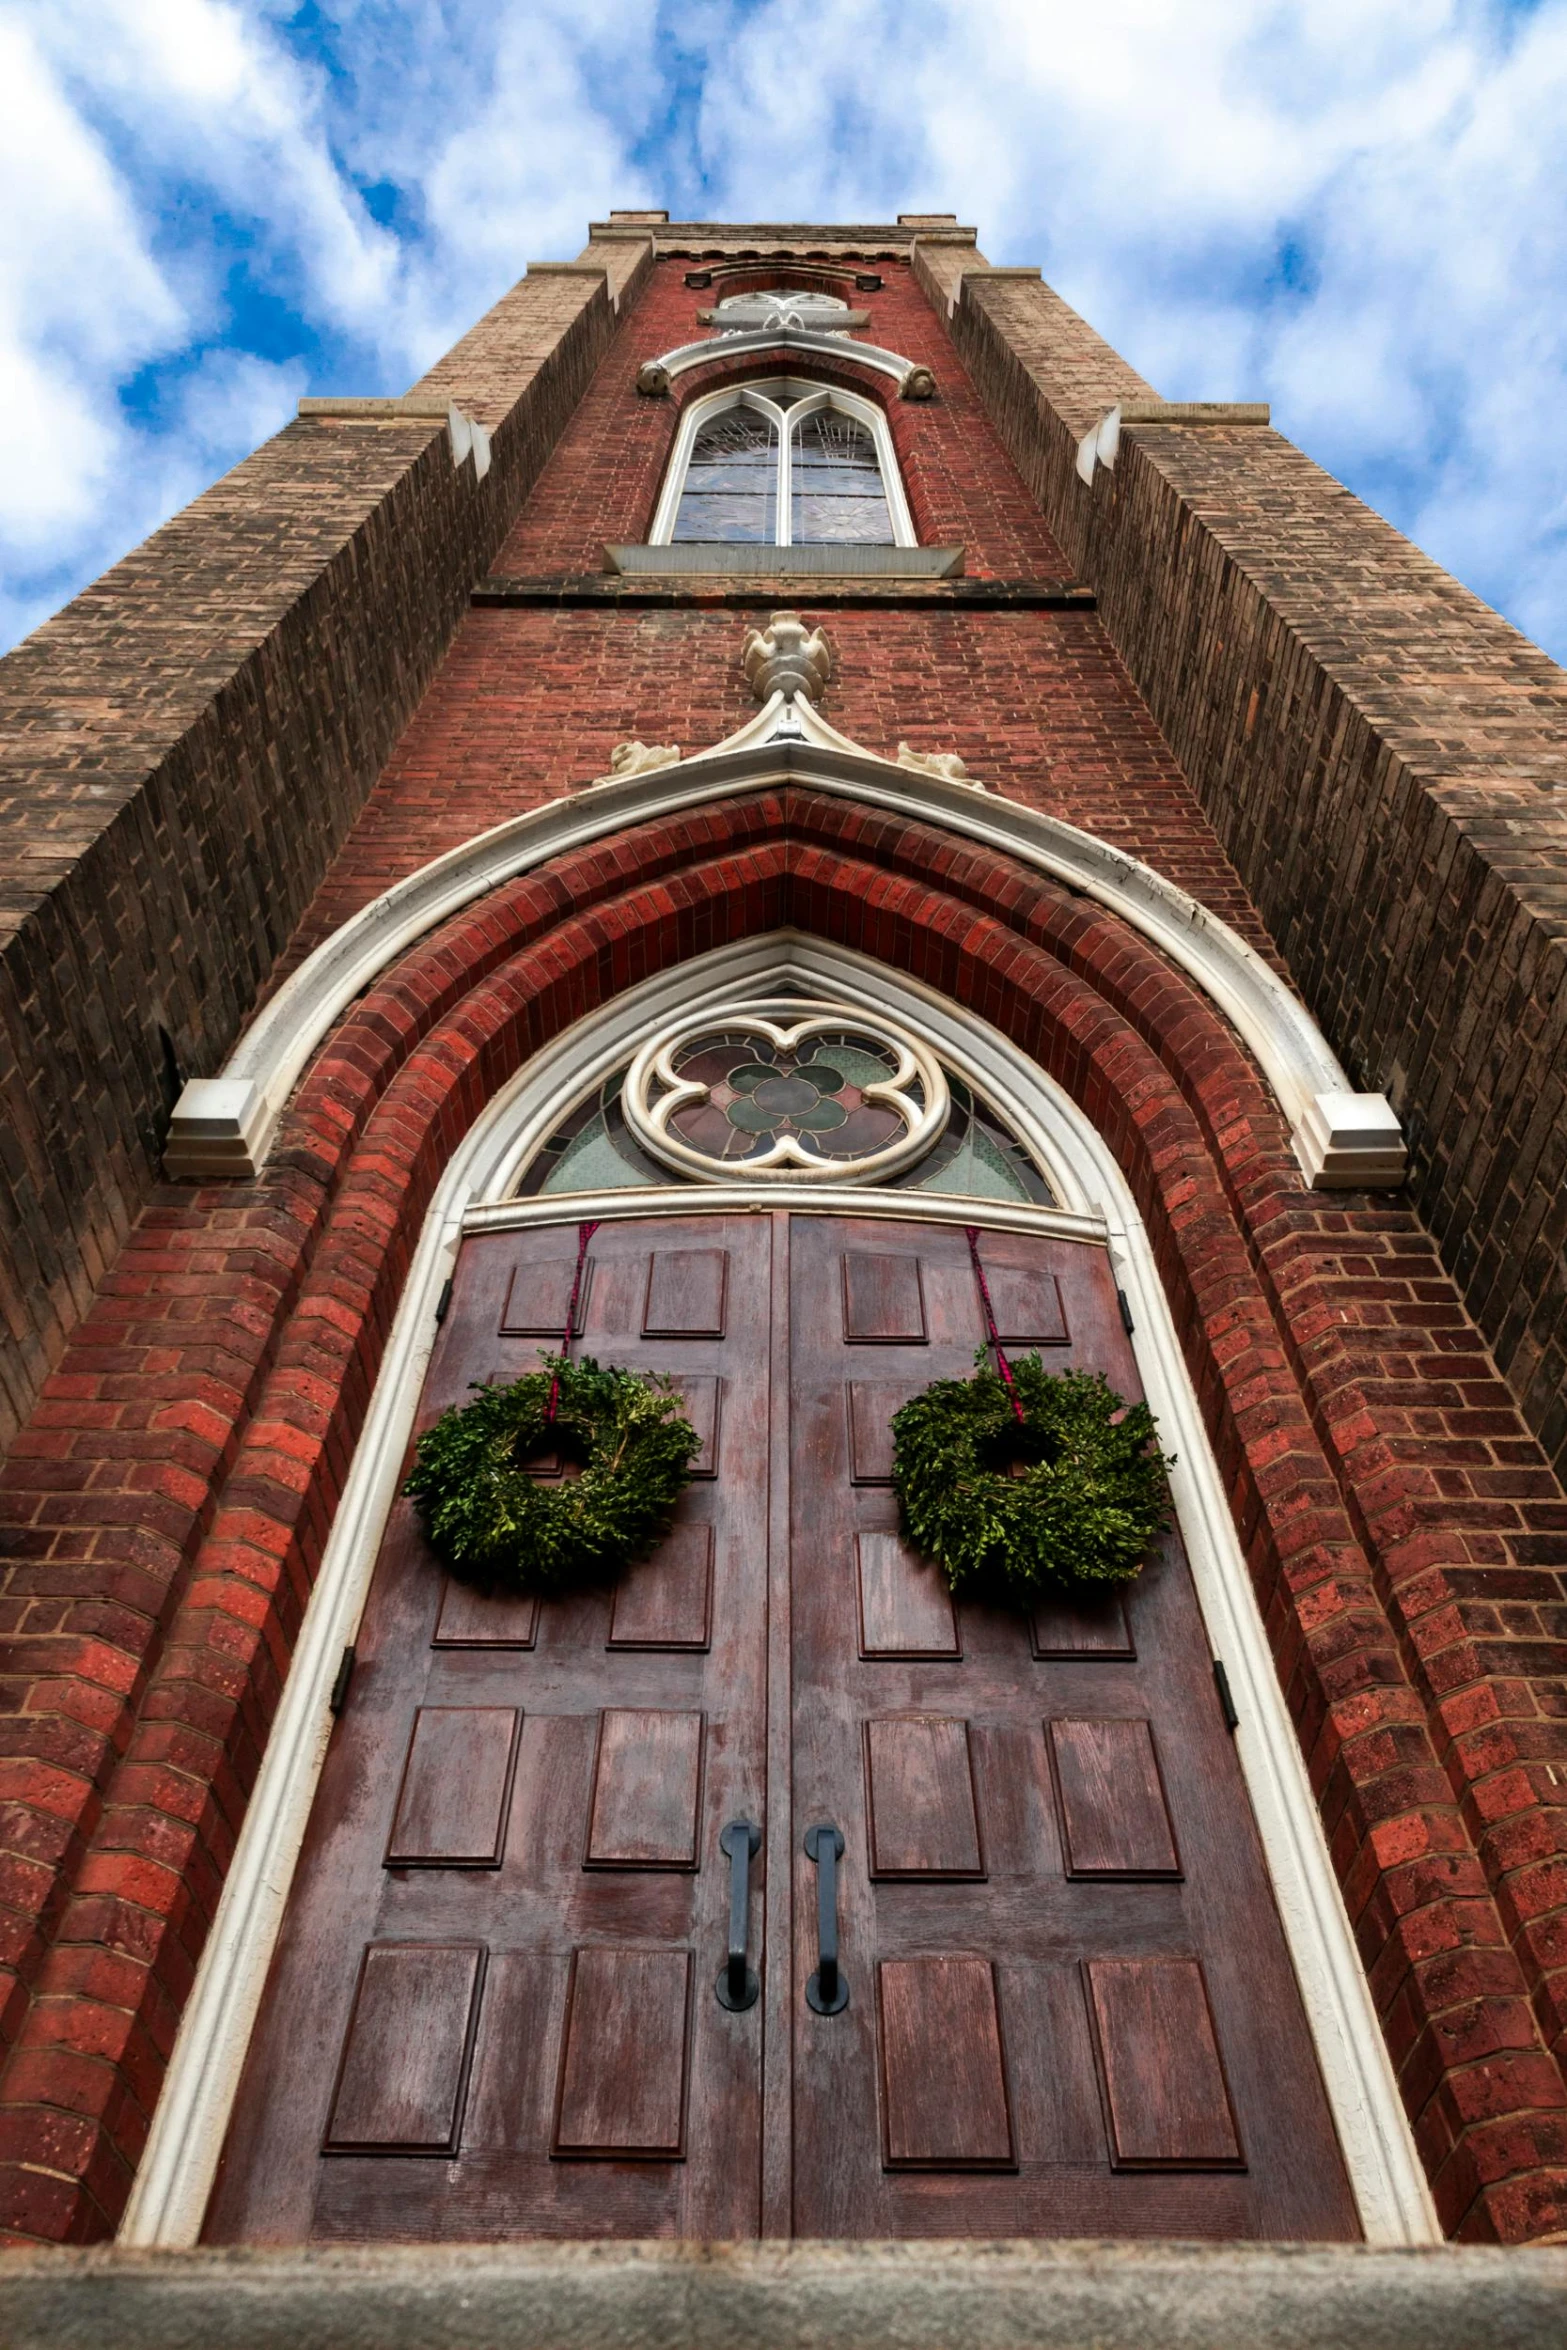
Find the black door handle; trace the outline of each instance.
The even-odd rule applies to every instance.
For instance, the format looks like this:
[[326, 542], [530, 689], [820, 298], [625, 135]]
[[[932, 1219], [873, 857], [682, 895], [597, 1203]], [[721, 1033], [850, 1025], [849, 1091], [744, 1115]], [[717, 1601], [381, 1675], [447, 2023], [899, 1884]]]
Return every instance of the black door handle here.
[[720, 1834], [720, 1849], [730, 1860], [730, 1905], [727, 1959], [717, 1978], [716, 1994], [720, 2004], [729, 2011], [747, 2011], [759, 1997], [759, 1976], [747, 1965], [747, 1938], [750, 1861], [761, 1846], [760, 1828], [743, 1818], [728, 1823]]
[[807, 1831], [804, 1841], [805, 1854], [818, 1868], [818, 1968], [807, 1980], [805, 1995], [809, 2007], [820, 2015], [836, 2015], [849, 2005], [848, 1985], [839, 1968], [837, 1893], [837, 1863], [845, 1851], [843, 1836], [832, 1823], [820, 1823]]

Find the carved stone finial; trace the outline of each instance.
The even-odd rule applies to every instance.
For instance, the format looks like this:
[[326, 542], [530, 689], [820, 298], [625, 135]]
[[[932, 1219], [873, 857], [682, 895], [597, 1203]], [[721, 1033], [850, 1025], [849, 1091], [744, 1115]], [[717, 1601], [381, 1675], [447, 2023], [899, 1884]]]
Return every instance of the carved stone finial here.
[[906, 401], [917, 402], [928, 401], [934, 397], [936, 389], [936, 380], [933, 371], [928, 366], [914, 365], [902, 379], [899, 388], [900, 397]]
[[647, 361], [640, 366], [636, 380], [636, 389], [640, 394], [650, 397], [664, 397], [670, 393], [671, 381], [667, 370], [659, 361]]
[[797, 695], [816, 703], [833, 670], [831, 649], [821, 628], [809, 632], [795, 611], [774, 612], [766, 631], [748, 631], [742, 651], [743, 672], [758, 700], [764, 702], [781, 690], [791, 700]]
[[974, 790], [985, 791], [988, 787], [978, 779], [970, 776], [962, 759], [955, 753], [914, 751], [906, 741], [899, 741], [895, 764], [903, 768], [936, 776], [950, 782], [963, 784]]
[[629, 740], [616, 745], [612, 750], [609, 773], [593, 780], [600, 783], [627, 779], [668, 767], [680, 761], [681, 753], [678, 745], [649, 745], [637, 740]]

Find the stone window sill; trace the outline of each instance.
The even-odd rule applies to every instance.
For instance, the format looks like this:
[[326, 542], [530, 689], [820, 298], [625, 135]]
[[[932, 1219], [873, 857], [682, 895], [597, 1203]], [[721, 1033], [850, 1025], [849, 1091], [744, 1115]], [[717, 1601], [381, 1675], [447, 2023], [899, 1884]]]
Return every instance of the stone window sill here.
[[807, 545], [782, 547], [758, 543], [686, 542], [672, 545], [612, 544], [604, 546], [605, 570], [625, 576], [725, 576], [945, 579], [963, 574], [965, 549], [962, 545], [910, 548], [887, 545]]

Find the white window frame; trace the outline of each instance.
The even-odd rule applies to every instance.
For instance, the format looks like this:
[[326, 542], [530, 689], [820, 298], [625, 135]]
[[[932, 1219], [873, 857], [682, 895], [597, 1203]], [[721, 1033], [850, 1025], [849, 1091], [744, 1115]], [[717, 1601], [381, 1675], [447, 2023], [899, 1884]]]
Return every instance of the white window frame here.
[[911, 549], [919, 544], [910, 514], [886, 416], [876, 403], [852, 392], [793, 378], [778, 378], [713, 391], [692, 402], [682, 416], [648, 544], [671, 545], [694, 444], [701, 429], [716, 416], [744, 406], [768, 418], [777, 433], [776, 537], [771, 544], [792, 545], [792, 446], [794, 429], [810, 415], [827, 408], [845, 414], [865, 426], [872, 436], [888, 508], [894, 545]]

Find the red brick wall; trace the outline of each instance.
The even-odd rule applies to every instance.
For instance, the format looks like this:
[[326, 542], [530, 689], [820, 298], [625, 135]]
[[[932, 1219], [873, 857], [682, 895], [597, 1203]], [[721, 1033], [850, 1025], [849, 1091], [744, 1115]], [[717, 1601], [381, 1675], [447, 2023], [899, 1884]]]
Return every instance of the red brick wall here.
[[[983, 852], [798, 792], [759, 796], [601, 846], [507, 887], [417, 948], [354, 1009], [304, 1085], [263, 1185], [202, 1196], [159, 1218], [164, 1249], [127, 1262], [69, 1355], [42, 1439], [13, 1462], [3, 1504], [34, 1554], [12, 1587], [41, 1616], [27, 1718], [61, 1725], [13, 1782], [45, 1836], [74, 1839], [68, 1896], [41, 1936], [1, 2106], [17, 2233], [91, 2235], [106, 2226], [124, 2193], [413, 1244], [450, 1142], [529, 1051], [642, 972], [733, 937], [789, 923], [878, 955], [949, 993], [1017, 1038], [1083, 1102], [1123, 1160], [1155, 1240], [1400, 2074], [1450, 2227], [1511, 2238], [1563, 2226], [1567, 2090], [1547, 2044], [1559, 2026], [1561, 1888], [1538, 1862], [1549, 1790], [1531, 1783], [1532, 1725], [1547, 1719], [1529, 1688], [1527, 1642], [1498, 1657], [1499, 1608], [1472, 1605], [1476, 1560], [1522, 1554], [1560, 1522], [1561, 1504], [1409, 1214], [1303, 1194], [1272, 1099], [1210, 1006], [1110, 915]], [[167, 1561], [110, 1610], [54, 1560], [89, 1556], [114, 1520], [161, 1526]], [[265, 1260], [246, 1266], [239, 1216], [269, 1230]], [[195, 1329], [191, 1283], [206, 1253], [211, 1275]], [[147, 1436], [149, 1407], [181, 1435], [177, 1446]], [[59, 1888], [46, 1868], [16, 1896]], [[215, 1340], [231, 1383], [210, 1384]]]
[[[703, 368], [676, 380], [675, 398], [644, 398], [634, 392], [639, 364], [703, 335], [695, 314], [716, 296], [684, 287], [686, 261], [658, 262], [551, 462], [496, 560], [497, 573], [530, 577], [601, 571], [604, 542], [641, 541], [651, 525], [681, 407], [729, 371]], [[860, 337], [934, 369], [939, 392], [933, 402], [901, 402], [891, 379], [860, 369], [853, 385], [886, 407], [919, 539], [928, 544], [965, 543], [972, 575], [1060, 580], [1068, 570], [1030, 494], [994, 432], [944, 329], [904, 263], [881, 265], [885, 290], [853, 297], [871, 316]], [[737, 362], [739, 372], [753, 377], [786, 372], [777, 362]]]
[[180, 1076], [210, 1074], [223, 1060], [438, 660], [469, 594], [610, 339], [614, 323], [601, 278], [540, 278], [516, 287], [465, 340], [444, 388], [496, 428], [490, 477], [454, 469], [439, 421], [296, 421], [0, 662], [0, 1216], [0, 1448], [9, 1440], [151, 1187]]
[[1106, 624], [1325, 1031], [1357, 1082], [1389, 1093], [1410, 1135], [1413, 1194], [1513, 1392], [1561, 1473], [1567, 1463], [1567, 819], [1562, 795], [1567, 678], [1556, 664], [1275, 431], [1146, 423], [1129, 430], [1116, 472], [1086, 489], [1073, 470], [1073, 441], [1115, 400], [1149, 398], [1148, 387], [1045, 285], [981, 276], [967, 280], [953, 329], [1011, 452], [1075, 563], [1098, 590]]
[[[136, 1219], [0, 1480], [6, 1654], [0, 1890], [9, 2061], [0, 2083], [0, 2171], [13, 2235], [87, 2238], [109, 2229], [126, 2193], [429, 1195], [454, 1140], [522, 1058], [638, 975], [725, 940], [789, 922], [881, 956], [972, 1005], [1050, 1067], [1110, 1137], [1152, 1230], [1394, 2059], [1449, 2228], [1512, 2240], [1567, 2230], [1567, 1504], [1418, 1219], [1404, 1201], [1305, 1194], [1270, 1094], [1212, 1005], [1108, 913], [982, 852], [801, 792], [758, 796], [606, 843], [513, 884], [415, 948], [354, 1006], [304, 1079], [261, 1182], [163, 1191]], [[505, 817], [604, 771], [620, 738], [709, 745], [755, 709], [738, 671], [745, 616], [701, 604], [470, 610], [295, 931], [287, 966], [390, 881]], [[956, 749], [986, 781], [1143, 856], [1279, 958], [1222, 845], [1224, 810], [1205, 807], [1092, 612], [974, 611], [941, 592], [909, 608], [821, 607], [839, 658], [827, 714], [868, 748]], [[675, 404], [635, 394], [636, 365], [697, 331], [682, 261], [652, 272], [495, 563], [536, 583], [598, 570], [600, 543], [645, 531], [675, 424]], [[1049, 583], [1068, 569], [933, 312], [902, 266], [885, 263], [871, 334], [936, 368], [938, 400], [889, 408], [923, 536], [966, 543], [973, 575]]]
[[[387, 884], [487, 827], [604, 773], [618, 740], [678, 741], [687, 753], [717, 741], [755, 713], [740, 661], [745, 634], [766, 613], [703, 610], [697, 593], [678, 610], [482, 610], [471, 612], [289, 949], [286, 969]], [[836, 726], [875, 751], [957, 749], [975, 775], [1143, 857], [1269, 952], [1270, 943], [1187, 782], [1093, 613], [856, 609], [813, 605], [805, 584], [777, 596], [825, 626], [839, 661], [824, 707]], [[642, 537], [652, 518], [675, 432], [678, 404], [635, 393], [640, 362], [698, 334], [696, 313], [714, 294], [684, 287], [685, 259], [658, 263], [498, 556], [496, 575], [541, 581], [600, 571], [603, 542]], [[886, 405], [923, 540], [964, 542], [974, 573], [1040, 584], [1062, 580], [1068, 570], [975, 396], [945, 332], [905, 266], [882, 264], [885, 291], [855, 298], [872, 311], [867, 336], [933, 367], [939, 387], [932, 403], [899, 403], [887, 381], [863, 375], [860, 386]]]

